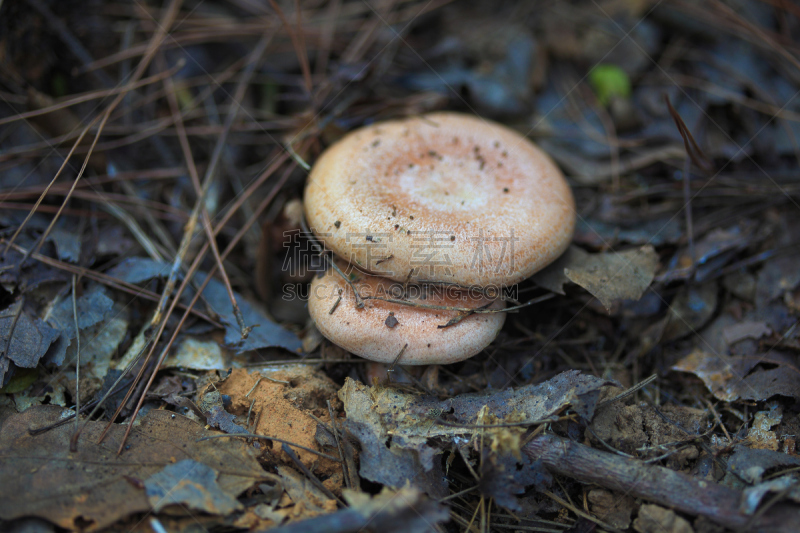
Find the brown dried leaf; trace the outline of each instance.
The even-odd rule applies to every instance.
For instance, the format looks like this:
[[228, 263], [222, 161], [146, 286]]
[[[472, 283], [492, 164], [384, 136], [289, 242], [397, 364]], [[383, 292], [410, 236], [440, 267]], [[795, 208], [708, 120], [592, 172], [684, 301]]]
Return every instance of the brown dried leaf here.
[[573, 246], [557, 261], [542, 271], [534, 275], [534, 280], [538, 285], [563, 295], [563, 285], [569, 281], [578, 284], [600, 300], [609, 311], [614, 303], [620, 300], [638, 300], [651, 283], [658, 265], [658, 257], [652, 245], [646, 245], [641, 248], [619, 252], [607, 252], [596, 254], [590, 254], [577, 247]]
[[638, 300], [653, 280], [658, 264], [658, 257], [652, 245], [646, 245], [636, 250], [629, 250], [622, 252], [611, 252], [593, 255], [588, 258], [586, 262], [576, 268], [565, 268], [564, 273], [570, 280], [584, 288], [600, 300], [603, 305], [608, 309], [618, 300]]
[[168, 465], [188, 458], [218, 470], [217, 484], [224, 493], [234, 497], [252, 485], [264, 472], [245, 442], [232, 439], [197, 440], [210, 434], [201, 425], [186, 418], [163, 410], [151, 410], [132, 431], [124, 452], [118, 456], [116, 450], [127, 427], [114, 424], [102, 444], [97, 441], [106, 424], [102, 422], [89, 422], [83, 432], [76, 453], [69, 452], [69, 441], [75, 426], [68, 424], [35, 436], [29, 434], [28, 429], [46, 426], [60, 419], [66, 411], [56, 406], [42, 406], [31, 408], [6, 420], [0, 433], [0, 478], [16, 482], [0, 484], [0, 518], [9, 520], [25, 516], [42, 517], [66, 529], [96, 530], [109, 525], [130, 514], [150, 510], [150, 505], [142, 483]]
[[698, 376], [718, 399], [730, 402], [738, 399], [765, 400], [776, 395], [782, 395], [800, 399], [800, 369], [789, 363], [768, 355], [746, 356], [731, 356], [708, 353], [696, 350], [671, 367], [675, 370], [692, 373]]
[[[251, 413], [249, 430], [257, 434], [277, 437], [322, 452], [315, 439], [317, 423], [308, 413], [314, 414], [321, 419], [328, 419], [327, 400], [331, 400], [335, 410], [339, 404], [336, 398], [337, 386], [323, 373], [307, 365], [288, 365], [271, 369], [256, 370], [234, 369], [226, 380], [217, 384], [220, 392], [230, 397], [231, 402], [226, 411], [237, 416], [240, 423], [246, 423], [248, 414]], [[295, 448], [295, 452], [303, 463], [316, 474], [327, 477], [336, 472], [341, 472], [341, 465], [303, 449]], [[283, 453], [281, 443], [275, 441], [265, 445], [283, 461], [290, 462], [290, 458]]]
[[336, 501], [329, 498], [307, 478], [290, 467], [282, 466], [277, 466], [278, 474], [282, 480], [284, 489], [296, 506], [302, 505], [302, 514], [300, 515], [296, 512], [292, 512], [294, 517], [306, 518], [322, 513], [329, 513], [337, 510], [337, 505]]
[[236, 500], [234, 496], [223, 491], [216, 482], [218, 473], [208, 466], [190, 459], [185, 459], [173, 464], [171, 464], [144, 481], [146, 493], [154, 512], [158, 512], [165, 507], [171, 505], [184, 505], [189, 508], [220, 515], [225, 515], [242, 508], [241, 504]]

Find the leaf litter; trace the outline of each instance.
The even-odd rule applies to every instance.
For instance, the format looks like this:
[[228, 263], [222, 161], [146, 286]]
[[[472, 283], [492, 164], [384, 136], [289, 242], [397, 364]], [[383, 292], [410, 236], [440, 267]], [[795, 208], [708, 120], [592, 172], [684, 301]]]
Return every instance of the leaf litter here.
[[35, 516], [47, 519], [66, 529], [98, 530], [132, 514], [168, 504], [145, 488], [158, 486], [165, 495], [174, 482], [176, 464], [187, 461], [182, 468], [203, 467], [196, 472], [206, 479], [216, 479], [215, 492], [204, 491], [198, 487], [191, 500], [192, 505], [210, 514], [223, 507], [265, 474], [252, 450], [242, 441], [197, 441], [207, 434], [202, 425], [165, 410], [154, 410], [145, 415], [132, 433], [123, 456], [116, 455], [116, 445], [125, 431], [122, 426], [113, 426], [103, 442], [96, 443], [106, 424], [88, 421], [75, 452], [70, 451], [70, 439], [74, 430], [74, 424], [67, 424], [34, 436], [28, 430], [46, 426], [62, 418], [68, 412], [56, 406], [38, 406], [5, 420], [0, 435], [0, 447], [3, 451], [0, 476], [16, 483], [4, 483], [0, 489], [0, 517], [6, 520], [24, 516]]
[[699, 350], [693, 352], [676, 364], [673, 368], [683, 372], [690, 372], [698, 376], [706, 385], [716, 398], [725, 401], [734, 401], [739, 399], [756, 400], [767, 400], [776, 395], [782, 395], [796, 399], [800, 399], [800, 372], [793, 362], [784, 360], [776, 355], [765, 354], [749, 356], [730, 356], [707, 353]]
[[[169, 2], [150, 26], [123, 9], [79, 14], [69, 3], [1, 5], [0, 46], [5, 53], [0, 111], [0, 411], [3, 482], [10, 499], [1, 508], [2, 528], [22, 526], [20, 510], [70, 529], [190, 530], [194, 527], [340, 531], [495, 530], [624, 529], [787, 531], [798, 522], [796, 478], [800, 286], [796, 164], [800, 116], [791, 36], [797, 33], [800, 13], [788, 4], [747, 0], [732, 9], [725, 3], [577, 2], [544, 6], [513, 1], [496, 5], [390, 3], [370, 13], [367, 4], [345, 1], [309, 6], [270, 2], [269, 15], [251, 3], [191, 5]], [[309, 324], [302, 295], [314, 270], [286, 264], [287, 233], [304, 231], [300, 220], [303, 166], [344, 133], [364, 123], [440, 109], [473, 110], [536, 137], [574, 183], [579, 224], [572, 247], [559, 262], [519, 287], [540, 303], [516, 311], [488, 351], [460, 364], [428, 370], [405, 383], [372, 383], [361, 361], [329, 343]], [[154, 420], [172, 424], [152, 451], [137, 452]], [[86, 427], [71, 455], [72, 410], [79, 398]], [[190, 313], [180, 317], [210, 270], [217, 271]], [[110, 118], [78, 140], [82, 127], [106, 112]], [[384, 23], [406, 29], [401, 47]], [[24, 431], [47, 423], [63, 424], [34, 436]], [[231, 463], [251, 473], [238, 479], [224, 468]], [[205, 445], [229, 454], [221, 466]], [[179, 48], [165, 48], [166, 27]], [[107, 440], [92, 444], [109, 423]]]
[[[339, 393], [347, 416], [346, 427], [361, 443], [359, 475], [372, 481], [397, 488], [410, 484], [437, 497], [446, 497], [446, 485], [442, 483], [442, 463], [435, 458], [451, 446], [464, 447], [476, 432], [475, 426], [488, 426], [486, 437], [492, 451], [492, 460], [513, 457], [523, 467], [507, 469], [523, 478], [533, 468], [523, 461], [520, 454], [521, 438], [526, 424], [542, 424], [570, 406], [582, 416], [591, 419], [602, 386], [611, 382], [570, 370], [545, 383], [497, 392], [463, 394], [443, 401], [436, 397], [404, 392], [395, 388], [378, 386], [368, 387], [359, 382], [348, 379]], [[486, 489], [500, 494], [509, 488], [507, 479], [485, 482]], [[515, 423], [521, 426], [491, 428], [498, 423]], [[519, 490], [532, 483], [520, 483], [511, 490]], [[498, 462], [492, 472], [498, 472], [503, 469]], [[431, 439], [435, 439], [437, 446], [430, 445]]]
[[552, 264], [533, 276], [533, 280], [539, 285], [559, 294], [564, 294], [563, 285], [570, 282], [577, 284], [599, 299], [608, 311], [614, 303], [624, 300], [639, 300], [653, 280], [658, 264], [658, 257], [653, 247], [647, 245], [638, 249], [616, 252], [590, 254], [575, 246], [570, 247], [567, 252]]

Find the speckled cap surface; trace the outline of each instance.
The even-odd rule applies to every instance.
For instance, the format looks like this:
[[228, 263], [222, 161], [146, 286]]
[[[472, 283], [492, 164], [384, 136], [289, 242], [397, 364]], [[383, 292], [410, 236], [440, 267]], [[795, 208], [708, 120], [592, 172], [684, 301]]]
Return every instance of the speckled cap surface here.
[[523, 280], [556, 259], [569, 245], [575, 225], [574, 201], [569, 186], [552, 160], [529, 140], [504, 126], [473, 116], [454, 113], [435, 113], [418, 117], [378, 123], [351, 132], [323, 153], [312, 168], [306, 186], [304, 202], [308, 223], [329, 250], [364, 269], [399, 281], [452, 283], [465, 286], [509, 285]]
[[[315, 277], [310, 286], [308, 305], [309, 312], [317, 327], [328, 340], [352, 353], [377, 362], [392, 363], [403, 350], [398, 365], [450, 364], [466, 359], [480, 352], [494, 340], [504, 323], [506, 313], [473, 314], [452, 325], [441, 328], [460, 314], [452, 310], [428, 309], [373, 299], [365, 299], [363, 309], [356, 308], [356, 300], [351, 288], [338, 273], [330, 269], [323, 277]], [[404, 296], [416, 304], [447, 307], [501, 309], [505, 307], [504, 302], [483, 297], [478, 290], [464, 290], [449, 286], [408, 286], [377, 276], [359, 275], [353, 283], [362, 297], [400, 298]]]

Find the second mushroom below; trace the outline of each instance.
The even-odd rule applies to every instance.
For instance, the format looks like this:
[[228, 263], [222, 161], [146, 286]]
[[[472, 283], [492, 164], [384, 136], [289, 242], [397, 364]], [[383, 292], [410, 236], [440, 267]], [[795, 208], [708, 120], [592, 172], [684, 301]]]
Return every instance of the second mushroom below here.
[[[504, 302], [481, 296], [480, 291], [442, 285], [405, 285], [377, 276], [366, 275], [354, 270], [356, 278], [349, 284], [332, 269], [312, 281], [309, 296], [309, 312], [317, 327], [324, 336], [350, 352], [374, 361], [407, 365], [450, 364], [463, 360], [481, 352], [497, 335], [505, 322]], [[364, 304], [360, 309], [353, 288], [357, 291]], [[464, 310], [477, 310], [473, 314]]]

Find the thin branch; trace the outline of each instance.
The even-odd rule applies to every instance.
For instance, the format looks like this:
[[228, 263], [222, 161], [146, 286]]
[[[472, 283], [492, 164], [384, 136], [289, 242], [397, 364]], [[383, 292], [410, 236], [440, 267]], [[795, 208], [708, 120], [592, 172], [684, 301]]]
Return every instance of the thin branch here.
[[77, 452], [77, 442], [79, 434], [79, 418], [77, 415], [80, 411], [80, 374], [81, 356], [80, 333], [79, 321], [78, 319], [76, 286], [77, 284], [77, 275], [72, 275], [72, 285], [71, 290], [73, 318], [76, 335], [76, 385], [75, 410], [76, 414], [75, 419], [75, 429], [72, 437], [70, 441], [70, 452]]
[[279, 442], [285, 445], [293, 446], [304, 450], [324, 458], [331, 460], [335, 462], [339, 462], [339, 459], [335, 457], [302, 445], [276, 437], [264, 435], [248, 433], [227, 433], [229, 434], [214, 435], [203, 437], [197, 440], [197, 442], [214, 439], [238, 437], [268, 440]]
[[796, 524], [800, 523], [800, 509], [789, 505], [778, 505], [767, 514], [756, 519], [740, 511], [741, 491], [674, 471], [664, 467], [644, 464], [640, 461], [606, 453], [553, 435], [541, 435], [523, 447], [523, 451], [533, 460], [541, 460], [545, 467], [560, 475], [586, 483], [592, 483], [695, 516], [703, 516], [716, 523], [735, 530], [789, 532], [796, 532]]

